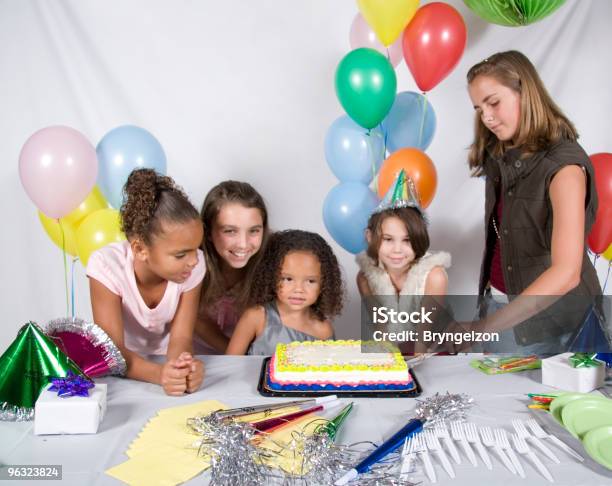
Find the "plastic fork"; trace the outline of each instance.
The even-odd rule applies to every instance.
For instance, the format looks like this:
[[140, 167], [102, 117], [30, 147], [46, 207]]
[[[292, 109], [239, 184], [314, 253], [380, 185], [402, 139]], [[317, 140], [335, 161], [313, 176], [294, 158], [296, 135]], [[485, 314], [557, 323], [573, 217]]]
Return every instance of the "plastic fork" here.
[[465, 436], [465, 434], [461, 423], [456, 421], [451, 422], [451, 431], [453, 440], [458, 441], [461, 445], [468, 459], [473, 466], [477, 467], [475, 455]]
[[557, 457], [548, 447], [544, 445], [540, 439], [530, 434], [521, 420], [513, 419], [512, 424], [519, 437], [528, 441], [532, 443], [545, 455], [550, 459], [557, 464], [560, 464], [560, 461]]
[[550, 482], [555, 482], [552, 476], [546, 467], [534, 453], [532, 452], [524, 438], [523, 438], [516, 434], [512, 434], [512, 440], [514, 447], [520, 454], [525, 455], [530, 458], [533, 463], [540, 473]]
[[439, 441], [437, 437], [432, 430], [428, 430], [424, 432], [426, 442], [428, 449], [436, 454], [446, 472], [451, 478], [455, 479], [455, 473], [451, 464]]
[[400, 472], [400, 479], [406, 475], [411, 471], [412, 461], [416, 453], [415, 437], [407, 438], [404, 444], [401, 455], [403, 457]]
[[465, 423], [464, 428], [467, 440], [470, 444], [474, 444], [481, 458], [488, 469], [492, 471], [492, 464], [489, 456], [482, 444], [475, 424], [471, 423]]
[[425, 467], [425, 471], [429, 479], [432, 483], [436, 483], [437, 479], [433, 464], [429, 455], [423, 434], [424, 433], [420, 433], [414, 436], [416, 452], [420, 454], [420, 456], [423, 461]]
[[548, 434], [539, 424], [535, 419], [530, 419], [526, 421], [527, 425], [531, 430], [534, 436], [539, 439], [548, 439], [552, 441], [552, 443], [582, 463], [585, 459], [577, 452], [554, 435], [552, 434]]
[[503, 450], [504, 450], [510, 459], [516, 470], [521, 478], [525, 478], [525, 473], [519, 460], [511, 446], [508, 439], [506, 430], [502, 429], [495, 429], [494, 432], [497, 445]]
[[482, 439], [482, 443], [487, 447], [492, 448], [506, 467], [512, 474], [516, 474], [516, 470], [512, 463], [501, 448], [497, 443], [494, 437], [492, 429], [487, 426], [480, 428], [480, 434]]
[[443, 443], [447, 446], [448, 451], [456, 464], [460, 464], [461, 460], [460, 456], [447, 428], [446, 425], [439, 425], [434, 428], [434, 432], [437, 437], [441, 439]]

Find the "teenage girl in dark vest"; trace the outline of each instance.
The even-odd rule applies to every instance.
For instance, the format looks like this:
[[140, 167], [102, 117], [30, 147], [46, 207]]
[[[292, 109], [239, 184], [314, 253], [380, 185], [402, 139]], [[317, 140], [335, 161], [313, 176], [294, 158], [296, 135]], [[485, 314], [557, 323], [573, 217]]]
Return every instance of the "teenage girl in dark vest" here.
[[486, 176], [485, 212], [486, 246], [482, 262], [479, 291], [485, 302], [486, 317], [469, 327], [476, 330], [503, 331], [503, 349], [496, 349], [510, 352], [515, 344], [530, 352], [561, 352], [576, 332], [589, 306], [601, 291], [595, 270], [586, 253], [585, 240], [594, 221], [597, 205], [593, 167], [586, 153], [576, 141], [578, 137], [575, 127], [550, 97], [532, 63], [521, 52], [509, 51], [495, 54], [472, 67], [467, 74], [469, 95], [475, 110], [475, 137], [469, 153], [469, 164], [474, 176]]

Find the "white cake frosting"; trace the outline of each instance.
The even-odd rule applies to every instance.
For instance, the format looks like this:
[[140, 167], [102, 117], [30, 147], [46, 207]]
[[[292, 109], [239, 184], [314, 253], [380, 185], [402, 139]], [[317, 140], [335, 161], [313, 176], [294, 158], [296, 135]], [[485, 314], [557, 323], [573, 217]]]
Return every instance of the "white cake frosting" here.
[[[318, 384], [327, 383], [336, 385], [345, 384], [356, 386], [363, 384], [404, 384], [412, 382], [407, 366], [397, 349], [391, 346], [376, 344], [376, 352], [362, 352], [362, 345], [364, 350], [372, 347], [359, 341], [315, 341], [301, 343], [279, 344], [273, 357], [270, 369], [270, 377], [273, 382], [281, 384]], [[377, 352], [382, 349], [389, 349], [384, 352]]]

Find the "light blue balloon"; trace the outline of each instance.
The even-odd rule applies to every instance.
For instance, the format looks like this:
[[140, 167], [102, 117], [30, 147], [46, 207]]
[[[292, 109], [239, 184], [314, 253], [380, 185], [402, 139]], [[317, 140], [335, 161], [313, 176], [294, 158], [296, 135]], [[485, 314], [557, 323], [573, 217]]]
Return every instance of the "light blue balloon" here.
[[416, 92], [406, 91], [397, 94], [393, 105], [389, 113], [382, 123], [382, 127], [386, 136], [387, 150], [392, 153], [402, 148], [414, 147], [424, 151], [428, 148], [433, 138], [436, 128], [436, 116], [432, 106], [424, 96]]
[[350, 253], [356, 254], [366, 249], [365, 231], [369, 217], [380, 201], [378, 197], [364, 184], [356, 182], [344, 182], [333, 187], [325, 199], [323, 206], [323, 219], [327, 230], [337, 243]]
[[384, 142], [384, 135], [379, 128], [372, 129], [370, 133], [347, 116], [342, 116], [335, 120], [328, 130], [325, 139], [325, 154], [328, 165], [336, 177], [342, 182], [360, 182], [366, 185], [370, 183], [379, 169], [385, 157]]
[[156, 138], [148, 131], [140, 127], [129, 125], [123, 125], [115, 128], [108, 132], [99, 142], [96, 149], [99, 167], [97, 184], [109, 203], [115, 208], [119, 208], [123, 202], [122, 190], [131, 172], [138, 168], [150, 168], [161, 174], [166, 174], [166, 158], [163, 148]]

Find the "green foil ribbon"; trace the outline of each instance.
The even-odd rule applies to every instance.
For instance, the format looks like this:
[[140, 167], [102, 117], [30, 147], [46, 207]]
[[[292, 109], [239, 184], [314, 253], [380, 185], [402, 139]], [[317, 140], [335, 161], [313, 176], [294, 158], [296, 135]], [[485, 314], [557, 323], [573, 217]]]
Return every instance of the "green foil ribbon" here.
[[580, 368], [597, 367], [602, 365], [602, 363], [596, 359], [595, 360], [597, 353], [576, 353], [568, 358], [570, 365], [574, 368]]
[[464, 3], [475, 13], [484, 20], [488, 22], [511, 27], [527, 25], [541, 20], [551, 14], [565, 3], [565, 0], [464, 0]]
[[58, 347], [43, 331], [35, 322], [29, 322], [20, 329], [16, 338], [0, 358], [0, 420], [20, 421], [33, 419], [34, 405], [40, 394], [49, 383], [51, 377], [65, 377], [70, 370], [77, 375], [87, 378], [76, 364], [61, 351]]
[[337, 416], [326, 424], [321, 426], [317, 427], [317, 433], [323, 433], [328, 435], [330, 439], [334, 440], [340, 427], [347, 417], [351, 411], [353, 407], [353, 401], [345, 407], [342, 410]]

